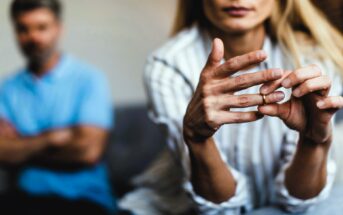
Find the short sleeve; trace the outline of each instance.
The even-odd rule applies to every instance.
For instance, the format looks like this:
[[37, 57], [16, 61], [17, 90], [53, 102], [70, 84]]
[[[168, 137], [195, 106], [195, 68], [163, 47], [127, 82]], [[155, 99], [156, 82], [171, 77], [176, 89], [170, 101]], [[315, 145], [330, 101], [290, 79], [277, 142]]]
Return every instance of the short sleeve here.
[[0, 89], [0, 119], [1, 119], [5, 120], [10, 121], [10, 111], [8, 107], [8, 101], [6, 99], [6, 90], [3, 84], [2, 86], [1, 84]]
[[97, 126], [105, 129], [109, 129], [113, 126], [114, 110], [112, 102], [110, 93], [109, 86], [104, 76], [100, 73], [93, 73], [85, 82], [81, 90], [79, 100], [79, 109], [74, 124], [83, 124]]

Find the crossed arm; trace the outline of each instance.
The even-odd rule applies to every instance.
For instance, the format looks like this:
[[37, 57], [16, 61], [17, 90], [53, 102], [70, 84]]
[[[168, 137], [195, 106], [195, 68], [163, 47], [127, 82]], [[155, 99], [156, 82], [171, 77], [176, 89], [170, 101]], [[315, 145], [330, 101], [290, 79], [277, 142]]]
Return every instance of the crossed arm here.
[[11, 164], [21, 164], [33, 160], [41, 160], [58, 163], [74, 163], [85, 165], [92, 165], [96, 163], [102, 155], [107, 137], [107, 131], [103, 129], [92, 126], [81, 125], [75, 127], [53, 130], [42, 133], [36, 136], [28, 137], [22, 137], [18, 135], [14, 127], [9, 123], [3, 120], [0, 120], [0, 162]]

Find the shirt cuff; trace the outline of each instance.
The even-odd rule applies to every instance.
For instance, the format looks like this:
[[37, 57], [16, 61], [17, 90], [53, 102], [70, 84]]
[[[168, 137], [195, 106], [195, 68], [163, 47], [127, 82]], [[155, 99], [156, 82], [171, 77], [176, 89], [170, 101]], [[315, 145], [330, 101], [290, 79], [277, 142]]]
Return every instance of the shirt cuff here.
[[318, 195], [310, 199], [303, 200], [295, 197], [290, 194], [287, 189], [285, 183], [285, 171], [290, 164], [284, 166], [282, 170], [276, 179], [277, 199], [278, 203], [282, 205], [286, 211], [293, 213], [297, 213], [304, 212], [308, 210], [311, 210], [313, 206], [322, 201], [326, 199], [329, 195], [333, 185], [336, 171], [336, 165], [333, 160], [329, 160], [327, 166], [327, 176], [326, 185]]
[[200, 214], [212, 215], [217, 214], [223, 214], [228, 215], [235, 214], [239, 214], [243, 206], [248, 210], [252, 207], [248, 197], [247, 180], [245, 176], [229, 166], [229, 168], [236, 182], [236, 191], [234, 196], [227, 201], [218, 204], [205, 199], [202, 197], [196, 194], [192, 185], [189, 181], [184, 184], [184, 188], [191, 197], [195, 203]]

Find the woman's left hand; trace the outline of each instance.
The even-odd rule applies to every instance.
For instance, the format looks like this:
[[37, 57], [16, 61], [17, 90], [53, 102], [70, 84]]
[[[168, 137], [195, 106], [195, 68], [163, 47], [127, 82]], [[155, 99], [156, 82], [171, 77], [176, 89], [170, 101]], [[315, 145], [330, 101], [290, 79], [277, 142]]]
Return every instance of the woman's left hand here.
[[299, 132], [301, 137], [305, 138], [315, 144], [321, 144], [325, 146], [330, 146], [332, 135], [331, 120], [335, 112], [343, 107], [343, 98], [339, 96], [332, 97], [328, 96], [331, 86], [331, 81], [327, 76], [323, 75], [319, 67], [314, 65], [313, 65], [292, 71], [286, 72], [284, 77], [280, 80], [269, 83], [261, 87], [261, 94], [267, 95], [273, 92], [279, 87], [292, 88], [292, 95], [289, 101], [282, 104], [270, 104], [262, 106], [259, 106], [259, 111], [266, 115], [279, 117], [290, 128]]

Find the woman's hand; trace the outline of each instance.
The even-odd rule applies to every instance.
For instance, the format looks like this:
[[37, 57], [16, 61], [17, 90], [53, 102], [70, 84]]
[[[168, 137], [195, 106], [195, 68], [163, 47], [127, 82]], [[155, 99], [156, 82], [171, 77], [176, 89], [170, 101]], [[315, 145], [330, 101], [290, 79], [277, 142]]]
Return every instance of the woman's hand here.
[[273, 92], [265, 97], [265, 102], [261, 94], [243, 95], [234, 95], [234, 93], [247, 88], [276, 80], [281, 78], [283, 74], [282, 69], [272, 69], [249, 74], [245, 74], [234, 77], [232, 75], [241, 70], [246, 69], [262, 62], [267, 58], [266, 54], [262, 51], [257, 51], [233, 58], [227, 61], [223, 64], [220, 64], [224, 56], [224, 48], [221, 39], [215, 39], [213, 43], [212, 51], [204, 68], [201, 74], [200, 80], [194, 95], [187, 109], [184, 119], [184, 135], [186, 142], [202, 142], [213, 136], [213, 135], [223, 124], [240, 123], [255, 121], [263, 117], [258, 111], [242, 112], [233, 112], [229, 110], [232, 108], [242, 108], [266, 104], [275, 103], [283, 100], [284, 96], [283, 92]]
[[319, 67], [312, 65], [307, 67], [295, 70], [294, 72], [286, 72], [283, 79], [269, 83], [261, 87], [261, 94], [268, 94], [282, 86], [286, 88], [292, 88], [292, 94], [291, 98], [288, 102], [281, 104], [272, 104], [261, 106], [259, 107], [259, 111], [265, 115], [276, 116], [283, 120], [288, 127], [299, 132], [302, 138], [312, 141], [310, 143], [329, 145], [332, 137], [331, 124], [330, 122], [335, 112], [343, 107], [343, 98], [339, 96], [337, 97], [333, 97], [327, 96], [331, 87], [331, 81], [327, 76], [323, 75]]

